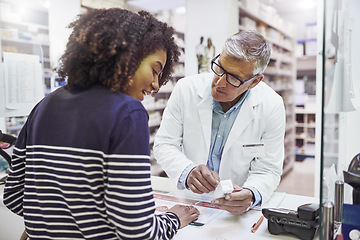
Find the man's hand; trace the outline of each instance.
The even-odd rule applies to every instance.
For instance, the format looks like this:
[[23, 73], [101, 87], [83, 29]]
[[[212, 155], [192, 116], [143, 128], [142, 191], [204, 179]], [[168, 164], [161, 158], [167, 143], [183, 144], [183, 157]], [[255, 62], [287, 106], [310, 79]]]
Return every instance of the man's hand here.
[[205, 165], [202, 164], [192, 169], [188, 176], [186, 181], [189, 188], [190, 188], [192, 192], [200, 194], [204, 193], [208, 193], [215, 190], [219, 182], [219, 177], [217, 173], [208, 169]]
[[212, 204], [213, 204], [221, 209], [225, 210], [229, 212], [233, 215], [239, 215], [244, 212], [245, 212], [247, 208], [251, 206], [251, 202], [253, 198], [253, 194], [251, 190], [244, 188], [242, 188], [234, 184], [234, 190], [231, 194], [226, 194], [225, 198], [219, 198], [212, 200]]

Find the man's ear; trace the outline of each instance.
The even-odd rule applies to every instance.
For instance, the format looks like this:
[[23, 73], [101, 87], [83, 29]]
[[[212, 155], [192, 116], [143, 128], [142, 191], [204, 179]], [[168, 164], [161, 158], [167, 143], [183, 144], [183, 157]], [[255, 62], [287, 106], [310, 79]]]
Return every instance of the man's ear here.
[[248, 88], [249, 89], [251, 89], [255, 87], [259, 82], [263, 80], [264, 76], [263, 74], [260, 74], [254, 78], [251, 82], [251, 83]]

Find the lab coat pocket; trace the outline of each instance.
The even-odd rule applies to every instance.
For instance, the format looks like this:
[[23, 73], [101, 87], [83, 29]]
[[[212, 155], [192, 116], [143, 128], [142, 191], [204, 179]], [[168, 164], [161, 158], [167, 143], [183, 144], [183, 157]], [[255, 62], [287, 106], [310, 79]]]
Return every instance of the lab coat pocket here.
[[243, 151], [244, 156], [247, 157], [253, 158], [256, 157], [264, 157], [265, 155], [265, 147], [264, 143], [252, 143], [248, 144], [244, 144], [242, 145]]

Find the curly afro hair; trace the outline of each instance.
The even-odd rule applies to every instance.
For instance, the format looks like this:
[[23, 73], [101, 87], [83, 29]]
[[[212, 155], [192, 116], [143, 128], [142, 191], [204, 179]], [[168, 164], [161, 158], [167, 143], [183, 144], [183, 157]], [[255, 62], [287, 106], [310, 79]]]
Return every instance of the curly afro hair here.
[[116, 8], [109, 9], [94, 9], [80, 15], [74, 22], [70, 23], [69, 28], [73, 28], [64, 53], [60, 59], [61, 64], [58, 70], [59, 76], [64, 79], [67, 78], [67, 85], [70, 89], [79, 88], [85, 88], [96, 84], [100, 84], [108, 87], [115, 92], [126, 92], [130, 80], [134, 75], [142, 60], [156, 51], [161, 49], [165, 50], [167, 54], [167, 58], [161, 78], [159, 80], [159, 87], [163, 86], [170, 78], [174, 63], [178, 61], [180, 53], [173, 37], [174, 29], [165, 23], [159, 21], [149, 13], [145, 11], [141, 11], [137, 13], [122, 9]]

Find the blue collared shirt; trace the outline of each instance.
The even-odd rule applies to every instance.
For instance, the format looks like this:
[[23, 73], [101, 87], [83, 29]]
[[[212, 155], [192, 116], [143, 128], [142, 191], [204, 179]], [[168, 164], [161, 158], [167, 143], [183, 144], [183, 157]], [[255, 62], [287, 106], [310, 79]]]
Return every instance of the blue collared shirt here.
[[[213, 114], [212, 121], [211, 142], [209, 154], [208, 156], [207, 167], [211, 170], [219, 173], [221, 158], [226, 141], [233, 125], [242, 105], [248, 94], [249, 89], [238, 102], [225, 113], [224, 112], [219, 102], [213, 100]], [[182, 173], [179, 179], [179, 182], [182, 186], [187, 188], [186, 184], [186, 180], [188, 175], [192, 169], [197, 166], [194, 164], [190, 164]], [[252, 205], [253, 207], [261, 202], [262, 198], [258, 190], [253, 187], [248, 187], [244, 186], [252, 191], [254, 195], [255, 201]]]

